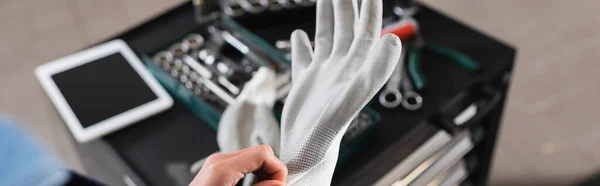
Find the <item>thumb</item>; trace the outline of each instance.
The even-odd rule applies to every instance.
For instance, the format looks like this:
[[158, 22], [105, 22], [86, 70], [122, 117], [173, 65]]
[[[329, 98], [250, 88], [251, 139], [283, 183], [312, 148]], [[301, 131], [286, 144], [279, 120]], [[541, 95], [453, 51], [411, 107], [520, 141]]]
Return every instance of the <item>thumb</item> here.
[[254, 172], [259, 170], [272, 180], [278, 181], [284, 183], [286, 182], [288, 172], [286, 167], [274, 154], [272, 148], [268, 145], [262, 145], [258, 146], [252, 147], [247, 151], [224, 161], [223, 164], [224, 167], [231, 167], [232, 171], [239, 173], [246, 174]]

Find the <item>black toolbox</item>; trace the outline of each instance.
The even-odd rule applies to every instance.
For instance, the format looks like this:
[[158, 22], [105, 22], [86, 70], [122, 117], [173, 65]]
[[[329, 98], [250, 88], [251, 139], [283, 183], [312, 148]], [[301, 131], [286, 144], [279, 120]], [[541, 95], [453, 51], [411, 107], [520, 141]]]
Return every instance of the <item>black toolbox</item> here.
[[[452, 105], [458, 105], [464, 99], [474, 99], [472, 95], [492, 94], [485, 114], [479, 115], [463, 127], [483, 130], [481, 140], [470, 153], [477, 157], [476, 164], [466, 182], [475, 185], [486, 185], [496, 141], [516, 51], [510, 46], [464, 25], [426, 6], [422, 6], [419, 13], [414, 16], [420, 23], [420, 29], [423, 35], [427, 39], [462, 52], [481, 63], [483, 70], [479, 73], [468, 73], [441, 58], [425, 53], [422, 58], [422, 69], [429, 82], [428, 89], [421, 94], [425, 101], [422, 109], [416, 112], [405, 111], [401, 108], [387, 109], [375, 103], [371, 106], [381, 114], [381, 122], [376, 129], [376, 136], [360, 153], [352, 157], [346, 165], [337, 168], [333, 180], [333, 185], [371, 185], [416, 149], [425, 141], [442, 128], [451, 133], [458, 131], [447, 118], [456, 112]], [[186, 185], [178, 183], [170, 171], [177, 165], [190, 165], [199, 159], [218, 151], [215, 131], [189, 111], [180, 103], [175, 103], [172, 109], [114, 133], [103, 138], [108, 150], [114, 152], [115, 157], [125, 164], [129, 175], [110, 175], [119, 179], [125, 177], [126, 182], [132, 182], [138, 185]], [[123, 39], [140, 56], [154, 51], [196, 28], [193, 5], [187, 2], [113, 38]], [[265, 13], [240, 17], [237, 21], [272, 44], [279, 39], [287, 39], [292, 31], [297, 28], [304, 28], [311, 36], [314, 31], [315, 7], [304, 7], [285, 14], [302, 14], [292, 21], [276, 13]], [[98, 166], [90, 169], [114, 170], [114, 168]], [[108, 154], [98, 154], [86, 153], [87, 156], [104, 156]]]

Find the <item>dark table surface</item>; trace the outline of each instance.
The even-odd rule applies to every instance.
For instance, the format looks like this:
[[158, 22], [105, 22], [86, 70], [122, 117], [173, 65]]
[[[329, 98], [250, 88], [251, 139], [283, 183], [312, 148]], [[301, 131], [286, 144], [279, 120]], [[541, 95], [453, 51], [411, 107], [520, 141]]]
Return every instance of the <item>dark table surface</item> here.
[[[428, 89], [421, 94], [425, 101], [422, 109], [417, 112], [408, 112], [401, 109], [385, 109], [376, 103], [372, 105], [382, 116], [382, 120], [376, 131], [377, 135], [359, 154], [352, 158], [349, 163], [339, 168], [334, 175], [334, 183], [341, 183], [350, 178], [359, 170], [371, 161], [384, 161], [382, 167], [368, 175], [360, 174], [367, 179], [374, 180], [389, 170], [437, 130], [437, 126], [425, 122], [445, 103], [459, 92], [478, 82], [491, 80], [512, 68], [515, 52], [513, 48], [427, 7], [423, 7], [416, 17], [419, 22], [422, 33], [427, 40], [461, 51], [482, 64], [484, 70], [478, 73], [470, 73], [441, 57], [424, 53], [422, 60], [422, 69], [428, 81]], [[131, 168], [149, 185], [178, 185], [168, 171], [170, 165], [190, 164], [217, 151], [216, 134], [207, 124], [187, 110], [181, 103], [176, 103], [170, 110], [145, 120], [103, 138]], [[195, 28], [191, 3], [186, 3], [116, 37], [125, 40], [138, 55], [147, 54], [156, 50]], [[309, 34], [314, 32], [314, 8], [307, 8], [290, 13], [307, 15], [294, 21], [282, 19], [286, 15], [279, 15], [280, 20], [269, 14], [247, 18], [237, 19], [259, 36], [264, 36], [268, 42], [288, 38], [293, 29], [300, 28], [306, 29]], [[374, 158], [391, 146], [397, 148], [405, 154], [391, 159]], [[495, 134], [489, 136], [486, 152], [492, 152], [495, 141], [496, 125], [489, 131]], [[402, 142], [402, 148], [392, 144]]]

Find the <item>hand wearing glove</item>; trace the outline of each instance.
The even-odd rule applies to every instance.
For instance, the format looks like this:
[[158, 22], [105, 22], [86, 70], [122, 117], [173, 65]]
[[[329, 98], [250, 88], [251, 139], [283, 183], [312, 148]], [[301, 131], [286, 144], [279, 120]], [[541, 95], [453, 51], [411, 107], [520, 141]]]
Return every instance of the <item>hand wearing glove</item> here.
[[384, 85], [391, 75], [400, 57], [401, 45], [399, 38], [393, 35], [386, 35], [379, 39], [382, 25], [382, 0], [363, 0], [359, 14], [357, 0], [319, 0], [317, 6], [317, 24], [315, 40], [316, 44], [314, 52], [311, 47], [309, 38], [305, 32], [298, 30], [291, 35], [292, 49], [292, 75], [293, 87], [285, 103], [282, 119], [281, 142], [281, 159], [289, 169], [288, 185], [330, 185], [339, 152], [340, 142], [347, 128], [353, 119]]
[[[217, 136], [217, 141], [222, 153], [232, 153], [240, 150], [258, 145], [267, 144], [273, 148], [275, 155], [279, 155], [280, 137], [280, 130], [277, 122], [274, 117], [272, 112], [276, 97], [275, 73], [270, 68], [262, 67], [246, 85], [234, 103], [227, 107], [222, 116], [219, 125]], [[244, 185], [251, 185], [254, 180], [254, 175], [248, 174], [244, 181]]]

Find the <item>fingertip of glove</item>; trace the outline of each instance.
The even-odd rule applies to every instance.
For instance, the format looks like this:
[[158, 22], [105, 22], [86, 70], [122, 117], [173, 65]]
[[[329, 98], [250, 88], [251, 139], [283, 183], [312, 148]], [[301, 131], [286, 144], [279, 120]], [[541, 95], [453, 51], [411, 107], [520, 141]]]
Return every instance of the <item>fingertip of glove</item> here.
[[308, 36], [305, 31], [304, 31], [300, 29], [297, 29], [293, 31], [291, 35], [292, 38], [295, 38], [306, 37], [304, 36], [308, 37]]
[[389, 33], [387, 34], [385, 34], [381, 39], [384, 43], [383, 42], [384, 46], [388, 46], [401, 48], [402, 46], [402, 42], [399, 37], [393, 34]]

